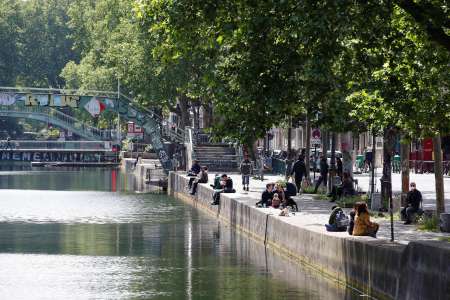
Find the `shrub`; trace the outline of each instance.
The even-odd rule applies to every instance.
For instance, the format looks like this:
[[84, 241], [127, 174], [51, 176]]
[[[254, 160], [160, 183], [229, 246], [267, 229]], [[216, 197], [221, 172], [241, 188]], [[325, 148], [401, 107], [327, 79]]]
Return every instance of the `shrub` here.
[[433, 215], [430, 217], [423, 215], [423, 217], [419, 220], [418, 225], [419, 223], [419, 228], [420, 230], [437, 232], [439, 229], [439, 222], [438, 218], [434, 215]]

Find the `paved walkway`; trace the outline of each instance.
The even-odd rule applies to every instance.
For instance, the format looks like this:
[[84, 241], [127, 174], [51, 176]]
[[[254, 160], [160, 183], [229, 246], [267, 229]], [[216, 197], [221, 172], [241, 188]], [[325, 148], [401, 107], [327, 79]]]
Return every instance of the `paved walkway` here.
[[[424, 209], [435, 209], [436, 194], [435, 191], [435, 179], [434, 174], [420, 174], [410, 173], [410, 182], [416, 182], [417, 186], [417, 189], [421, 191], [424, 199]], [[353, 178], [358, 179], [359, 185], [363, 191], [369, 191], [370, 179], [369, 174], [365, 173], [366, 174], [355, 174]], [[444, 176], [444, 186], [446, 205], [446, 211], [450, 212], [450, 176]], [[394, 193], [401, 193], [401, 175], [397, 173], [392, 173], [392, 185]], [[377, 169], [376, 176], [376, 190], [381, 190], [380, 179], [382, 173], [382, 169]]]
[[[294, 197], [301, 211], [290, 216], [288, 222], [304, 226], [316, 231], [324, 231], [324, 224], [328, 222], [329, 215], [334, 204], [324, 200], [315, 200], [312, 195], [303, 195]], [[415, 225], [403, 225], [403, 222], [395, 221], [394, 228], [395, 240], [401, 243], [407, 243], [414, 240], [437, 240], [440, 238], [450, 238], [450, 233], [439, 233], [419, 231]], [[250, 192], [243, 191], [241, 179], [241, 175], [230, 175], [233, 180], [234, 186], [238, 193], [255, 199], [255, 204], [260, 198], [261, 194], [264, 190], [267, 183], [274, 182], [283, 178], [282, 176], [266, 175], [263, 182], [259, 180], [251, 179], [250, 184]], [[380, 229], [378, 234], [378, 238], [385, 239], [390, 239], [390, 224], [387, 213], [386, 218], [376, 219], [372, 219], [380, 224]], [[273, 214], [279, 214], [280, 210], [269, 208], [259, 208]], [[210, 175], [210, 184], [214, 179], [214, 175]], [[346, 209], [347, 213], [350, 210]], [[347, 234], [345, 233], [337, 233], [340, 234]]]

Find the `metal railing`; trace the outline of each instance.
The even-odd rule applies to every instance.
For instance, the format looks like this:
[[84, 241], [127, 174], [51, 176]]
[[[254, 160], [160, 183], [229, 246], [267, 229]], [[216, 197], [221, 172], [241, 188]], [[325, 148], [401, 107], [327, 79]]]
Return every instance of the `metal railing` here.
[[98, 128], [88, 125], [79, 120], [75, 118], [65, 114], [55, 109], [50, 107], [40, 106], [20, 106], [14, 105], [10, 106], [0, 106], [0, 112], [13, 112], [21, 114], [31, 114], [40, 115], [49, 118], [49, 122], [51, 117], [51, 119], [56, 120], [63, 123], [66, 127], [71, 129], [75, 132], [80, 135], [88, 136], [92, 138], [103, 139], [107, 139], [111, 137], [110, 131], [106, 130], [102, 130]]

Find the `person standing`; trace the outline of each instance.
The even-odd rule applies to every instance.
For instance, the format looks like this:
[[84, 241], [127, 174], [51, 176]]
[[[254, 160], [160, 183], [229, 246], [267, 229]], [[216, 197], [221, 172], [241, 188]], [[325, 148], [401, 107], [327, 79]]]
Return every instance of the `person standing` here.
[[304, 156], [302, 155], [300, 155], [295, 163], [292, 168], [291, 175], [295, 174], [295, 184], [297, 188], [297, 191], [300, 192], [301, 190], [301, 184], [304, 176], [305, 178], [306, 174], [306, 166], [304, 160]]
[[292, 152], [289, 152], [286, 160], [285, 161], [286, 166], [285, 177], [286, 181], [288, 181], [291, 174], [294, 161], [294, 156]]
[[406, 222], [403, 224], [408, 225], [412, 223], [412, 218], [413, 214], [418, 212], [419, 211], [422, 200], [422, 195], [420, 191], [416, 189], [416, 185], [415, 182], [411, 182], [410, 186], [410, 190], [407, 195], [406, 202], [407, 202], [407, 206], [402, 209], [401, 213], [404, 218], [406, 218]]
[[323, 155], [322, 155], [320, 163], [320, 176], [316, 184], [315, 188], [314, 193], [317, 193], [317, 190], [322, 182], [326, 189], [327, 185], [327, 177], [329, 168], [326, 157]]
[[253, 168], [252, 163], [249, 159], [248, 155], [247, 154], [244, 156], [244, 160], [241, 162], [240, 167], [240, 172], [242, 176], [242, 183], [244, 191], [249, 191], [249, 185], [250, 175], [254, 174], [253, 173]]

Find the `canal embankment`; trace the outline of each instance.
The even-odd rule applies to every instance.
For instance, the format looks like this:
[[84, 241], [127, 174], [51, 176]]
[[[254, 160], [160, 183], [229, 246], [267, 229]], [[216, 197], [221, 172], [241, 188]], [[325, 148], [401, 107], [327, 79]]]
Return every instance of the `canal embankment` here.
[[435, 241], [410, 241], [406, 243], [391, 242], [385, 239], [375, 239], [368, 237], [354, 237], [344, 233], [334, 233], [326, 232], [323, 225], [309, 222], [302, 222], [303, 218], [313, 220], [314, 210], [303, 211], [294, 217], [280, 217], [275, 209], [267, 208], [255, 208], [255, 198], [248, 194], [222, 194], [220, 205], [216, 206], [211, 205], [213, 190], [208, 184], [199, 184], [196, 197], [189, 195], [186, 188], [189, 180], [183, 173], [170, 173], [169, 178], [169, 194], [208, 212], [214, 217], [225, 223], [280, 254], [310, 266], [325, 276], [360, 290], [379, 299], [450, 299], [450, 243]]

